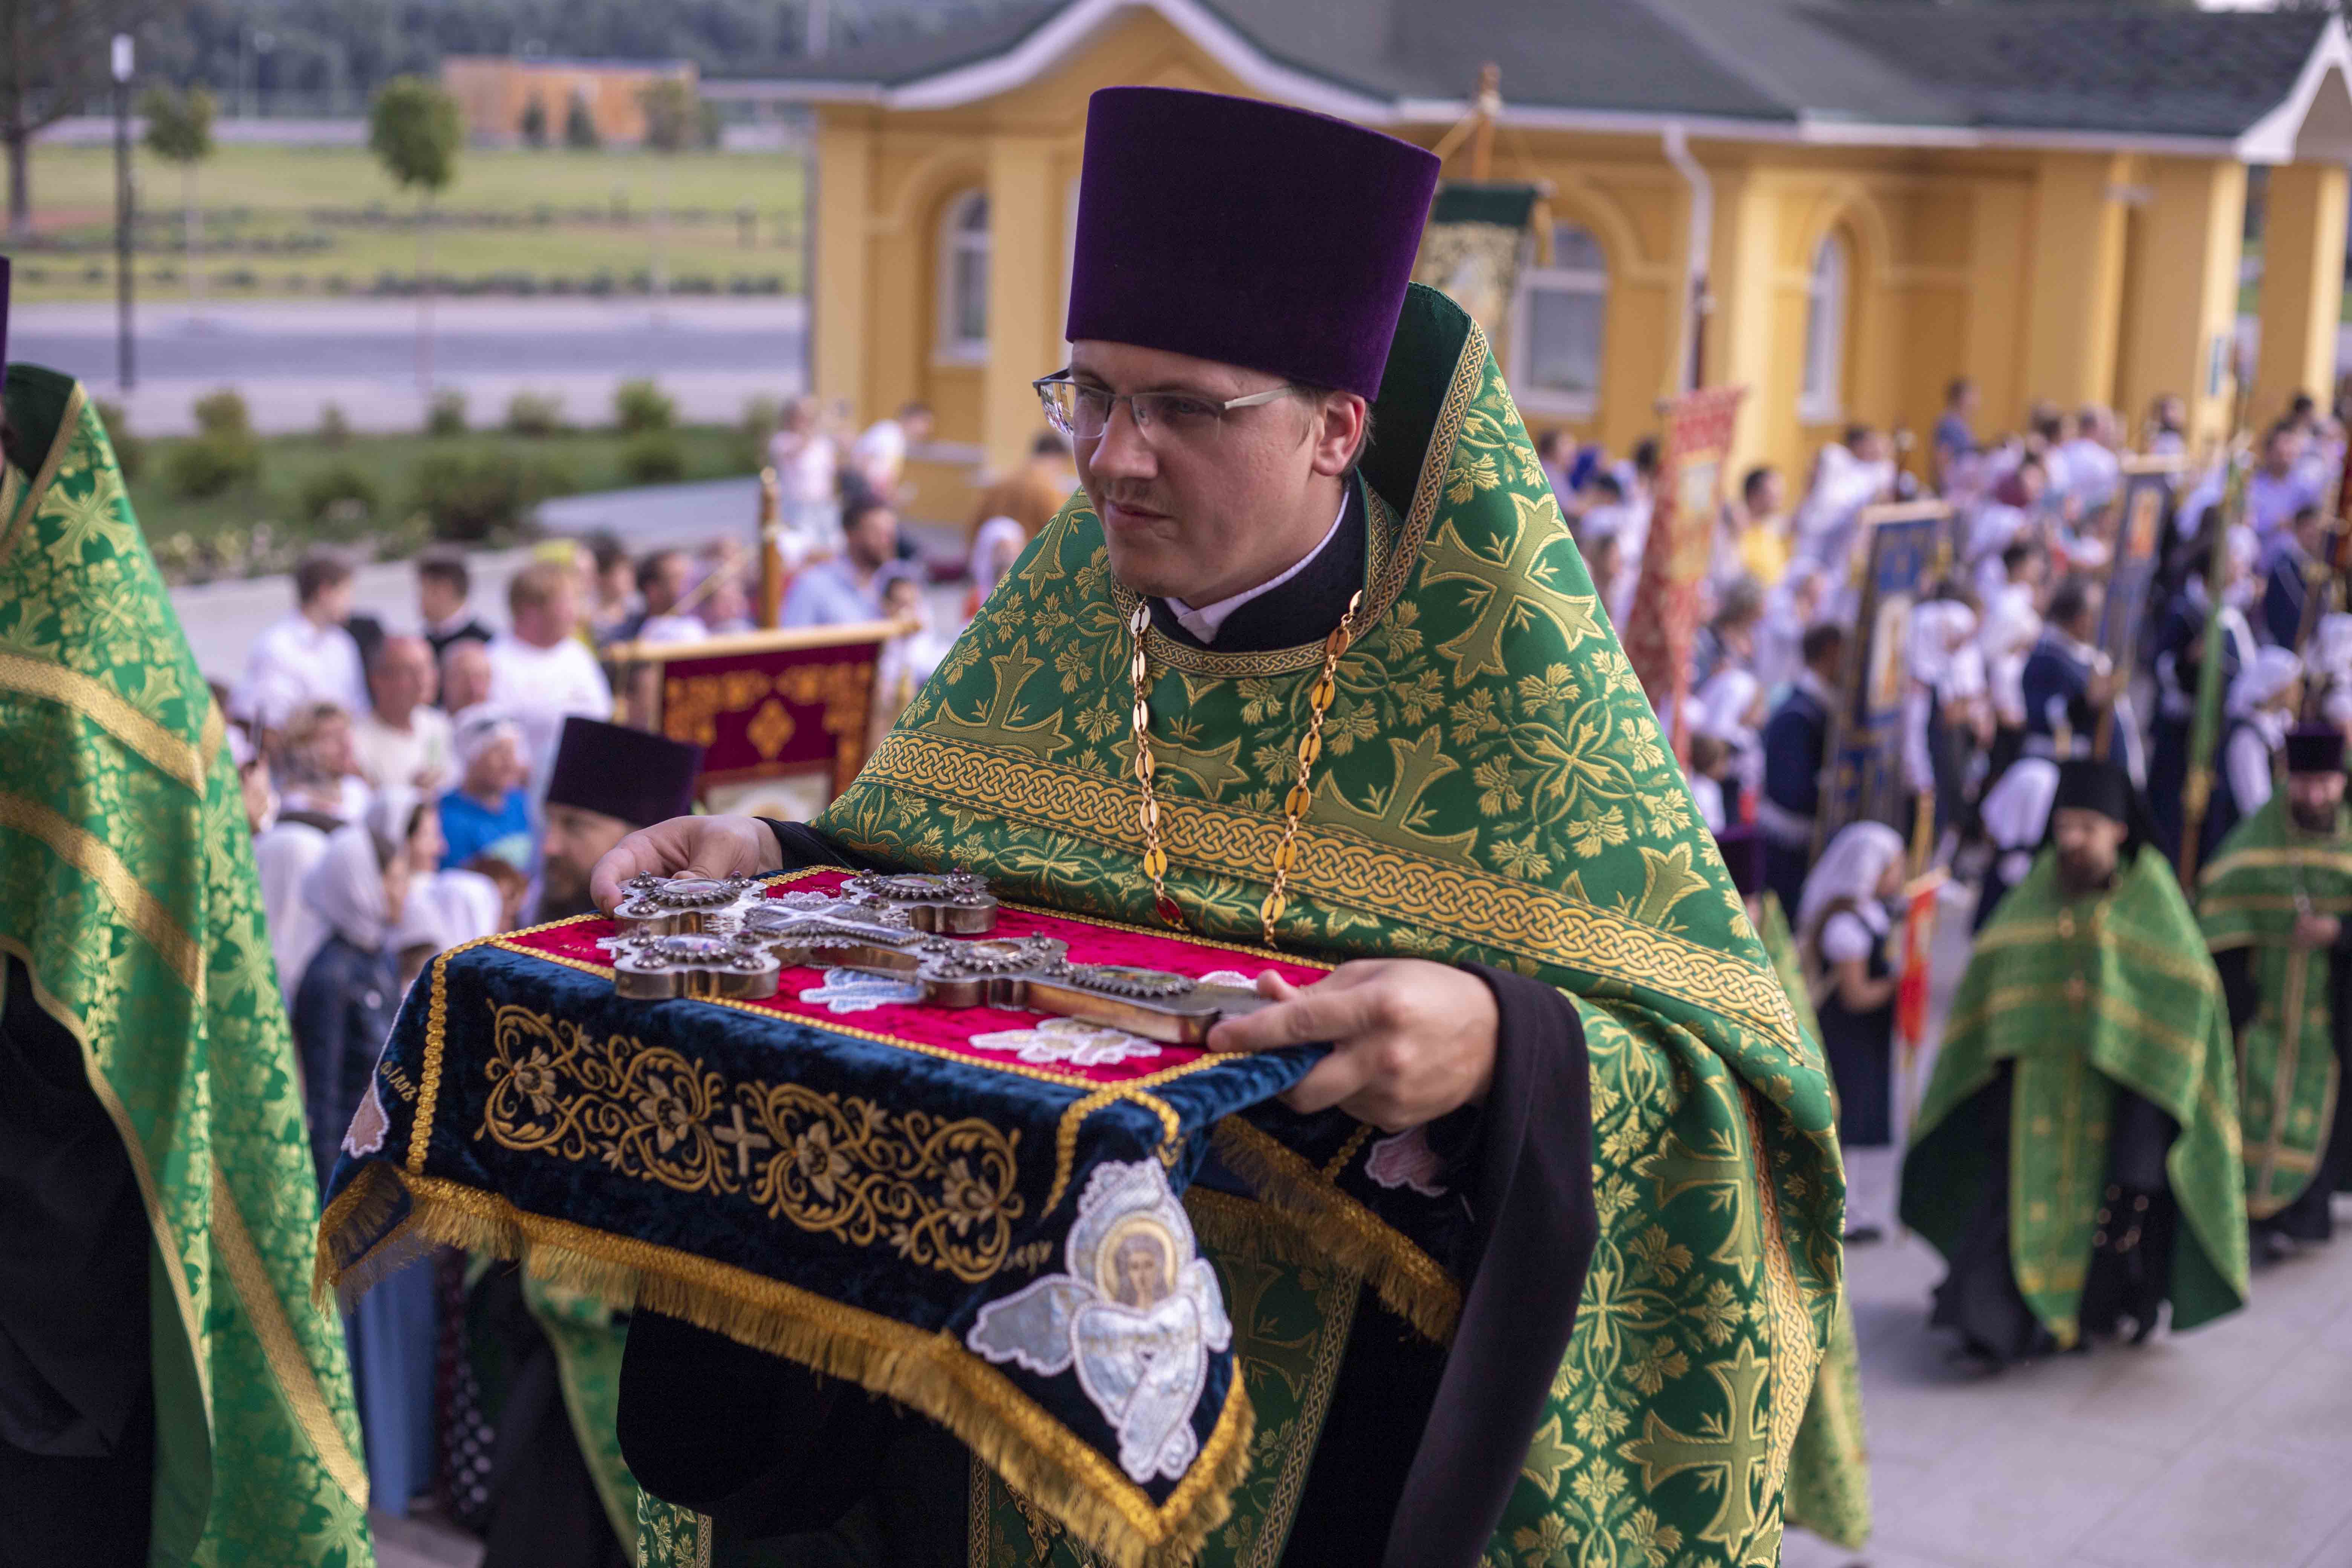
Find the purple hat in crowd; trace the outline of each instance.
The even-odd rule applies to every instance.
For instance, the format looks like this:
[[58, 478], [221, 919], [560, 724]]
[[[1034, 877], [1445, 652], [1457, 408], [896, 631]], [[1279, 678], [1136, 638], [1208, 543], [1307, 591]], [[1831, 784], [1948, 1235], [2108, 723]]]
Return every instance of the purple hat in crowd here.
[[1377, 396], [1440, 167], [1428, 151], [1340, 120], [1255, 100], [1169, 89], [1125, 87], [1097, 90], [1089, 102], [1066, 338], [1129, 343], [1268, 372], [1297, 383]]

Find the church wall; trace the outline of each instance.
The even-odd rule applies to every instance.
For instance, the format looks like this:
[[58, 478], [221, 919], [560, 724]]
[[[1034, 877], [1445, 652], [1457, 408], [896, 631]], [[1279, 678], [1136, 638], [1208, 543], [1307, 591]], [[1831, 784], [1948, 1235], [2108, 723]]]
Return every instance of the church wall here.
[[[2233, 163], [2095, 153], [1884, 148], [1704, 142], [1693, 147], [1714, 184], [1716, 207], [1704, 351], [1707, 381], [1748, 384], [1734, 464], [1772, 461], [1801, 485], [1816, 449], [1851, 420], [1914, 431], [1916, 472], [1948, 378], [1965, 373], [1979, 384], [1984, 434], [2018, 428], [2030, 398], [2117, 403], [2136, 420], [2158, 389], [2190, 394], [2192, 424], [2210, 434], [2228, 418], [2229, 391], [2207, 392], [2205, 357], [2231, 318], [2244, 173]], [[819, 394], [846, 402], [860, 423], [921, 397], [939, 409], [936, 461], [916, 463], [919, 516], [961, 517], [976, 477], [1016, 463], [1041, 423], [1028, 382], [1063, 363], [1067, 258], [1087, 94], [1116, 82], [1243, 91], [1241, 84], [1154, 13], [1129, 13], [1046, 77], [989, 100], [938, 112], [822, 108], [814, 358]], [[1680, 384], [1688, 190], [1654, 136], [1504, 131], [1496, 137], [1496, 174], [1549, 181], [1553, 220], [1589, 229], [1608, 264], [1598, 396], [1583, 408], [1519, 388], [1531, 429], [1560, 428], [1621, 454], [1660, 425], [1655, 404]], [[990, 345], [982, 359], [959, 363], [937, 354], [941, 219], [959, 193], [974, 188], [991, 195]], [[1849, 246], [1841, 400], [1835, 409], [1800, 409], [1811, 265], [1822, 237], [1835, 231]], [[1428, 146], [1447, 128], [1429, 125], [1405, 132]], [[1446, 174], [1467, 175], [1467, 151], [1454, 152]], [[1516, 381], [1515, 343], [1495, 345]]]

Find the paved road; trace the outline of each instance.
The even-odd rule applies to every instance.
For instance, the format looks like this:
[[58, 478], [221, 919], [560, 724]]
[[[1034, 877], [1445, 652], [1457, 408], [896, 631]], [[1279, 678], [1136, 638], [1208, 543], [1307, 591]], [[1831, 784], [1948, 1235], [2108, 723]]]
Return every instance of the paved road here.
[[[802, 387], [805, 309], [797, 298], [740, 300], [446, 300], [434, 305], [433, 383], [466, 393], [476, 423], [494, 423], [517, 391], [560, 395], [574, 420], [602, 420], [618, 383], [632, 376], [656, 376], [690, 421], [732, 422], [749, 396], [790, 396]], [[126, 401], [132, 428], [146, 434], [176, 434], [194, 427], [189, 407], [197, 395], [233, 384], [245, 394], [257, 428], [271, 433], [315, 428], [323, 404], [335, 403], [357, 429], [395, 430], [418, 428], [425, 404], [416, 386], [418, 308], [413, 300], [157, 304], [141, 308], [135, 341], [137, 385]], [[9, 355], [78, 374], [100, 395], [118, 399], [115, 317], [111, 305], [77, 303], [23, 307], [11, 324]]]

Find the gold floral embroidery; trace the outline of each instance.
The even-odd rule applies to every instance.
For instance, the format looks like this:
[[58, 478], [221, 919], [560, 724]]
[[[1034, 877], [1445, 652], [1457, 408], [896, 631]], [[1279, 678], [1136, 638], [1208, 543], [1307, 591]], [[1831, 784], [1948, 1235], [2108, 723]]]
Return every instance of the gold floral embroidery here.
[[1016, 1188], [1018, 1132], [1003, 1132], [982, 1120], [892, 1111], [858, 1098], [837, 1099], [793, 1083], [736, 1082], [681, 1052], [615, 1034], [599, 1041], [574, 1024], [514, 1005], [495, 1005], [482, 1135], [505, 1148], [587, 1163], [687, 1193], [742, 1194], [770, 1215], [861, 1248], [883, 1243], [906, 1260], [974, 1283], [993, 1277], [1007, 1260], [1013, 1224], [1026, 1210]]

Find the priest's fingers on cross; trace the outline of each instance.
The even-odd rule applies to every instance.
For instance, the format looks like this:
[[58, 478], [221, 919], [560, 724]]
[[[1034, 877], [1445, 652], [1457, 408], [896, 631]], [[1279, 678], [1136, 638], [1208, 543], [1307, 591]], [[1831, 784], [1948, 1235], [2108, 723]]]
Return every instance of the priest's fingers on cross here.
[[1292, 1110], [1311, 1113], [1335, 1105], [1391, 1132], [1434, 1119], [1484, 1096], [1492, 1077], [1499, 1017], [1491, 992], [1482, 980], [1459, 969], [1419, 960], [1376, 960], [1344, 964], [1323, 982], [1301, 991], [1270, 973], [1260, 977], [1259, 994], [1276, 1004], [1248, 1016], [1221, 1023], [1209, 1038], [1213, 1049], [1255, 1050], [1323, 1040], [1334, 1050], [1282, 1098]]
[[609, 914], [624, 897], [624, 885], [634, 877], [644, 875], [713, 879], [761, 874], [782, 868], [781, 851], [769, 827], [751, 816], [680, 816], [630, 834], [597, 862], [591, 878], [591, 895], [599, 909]]

